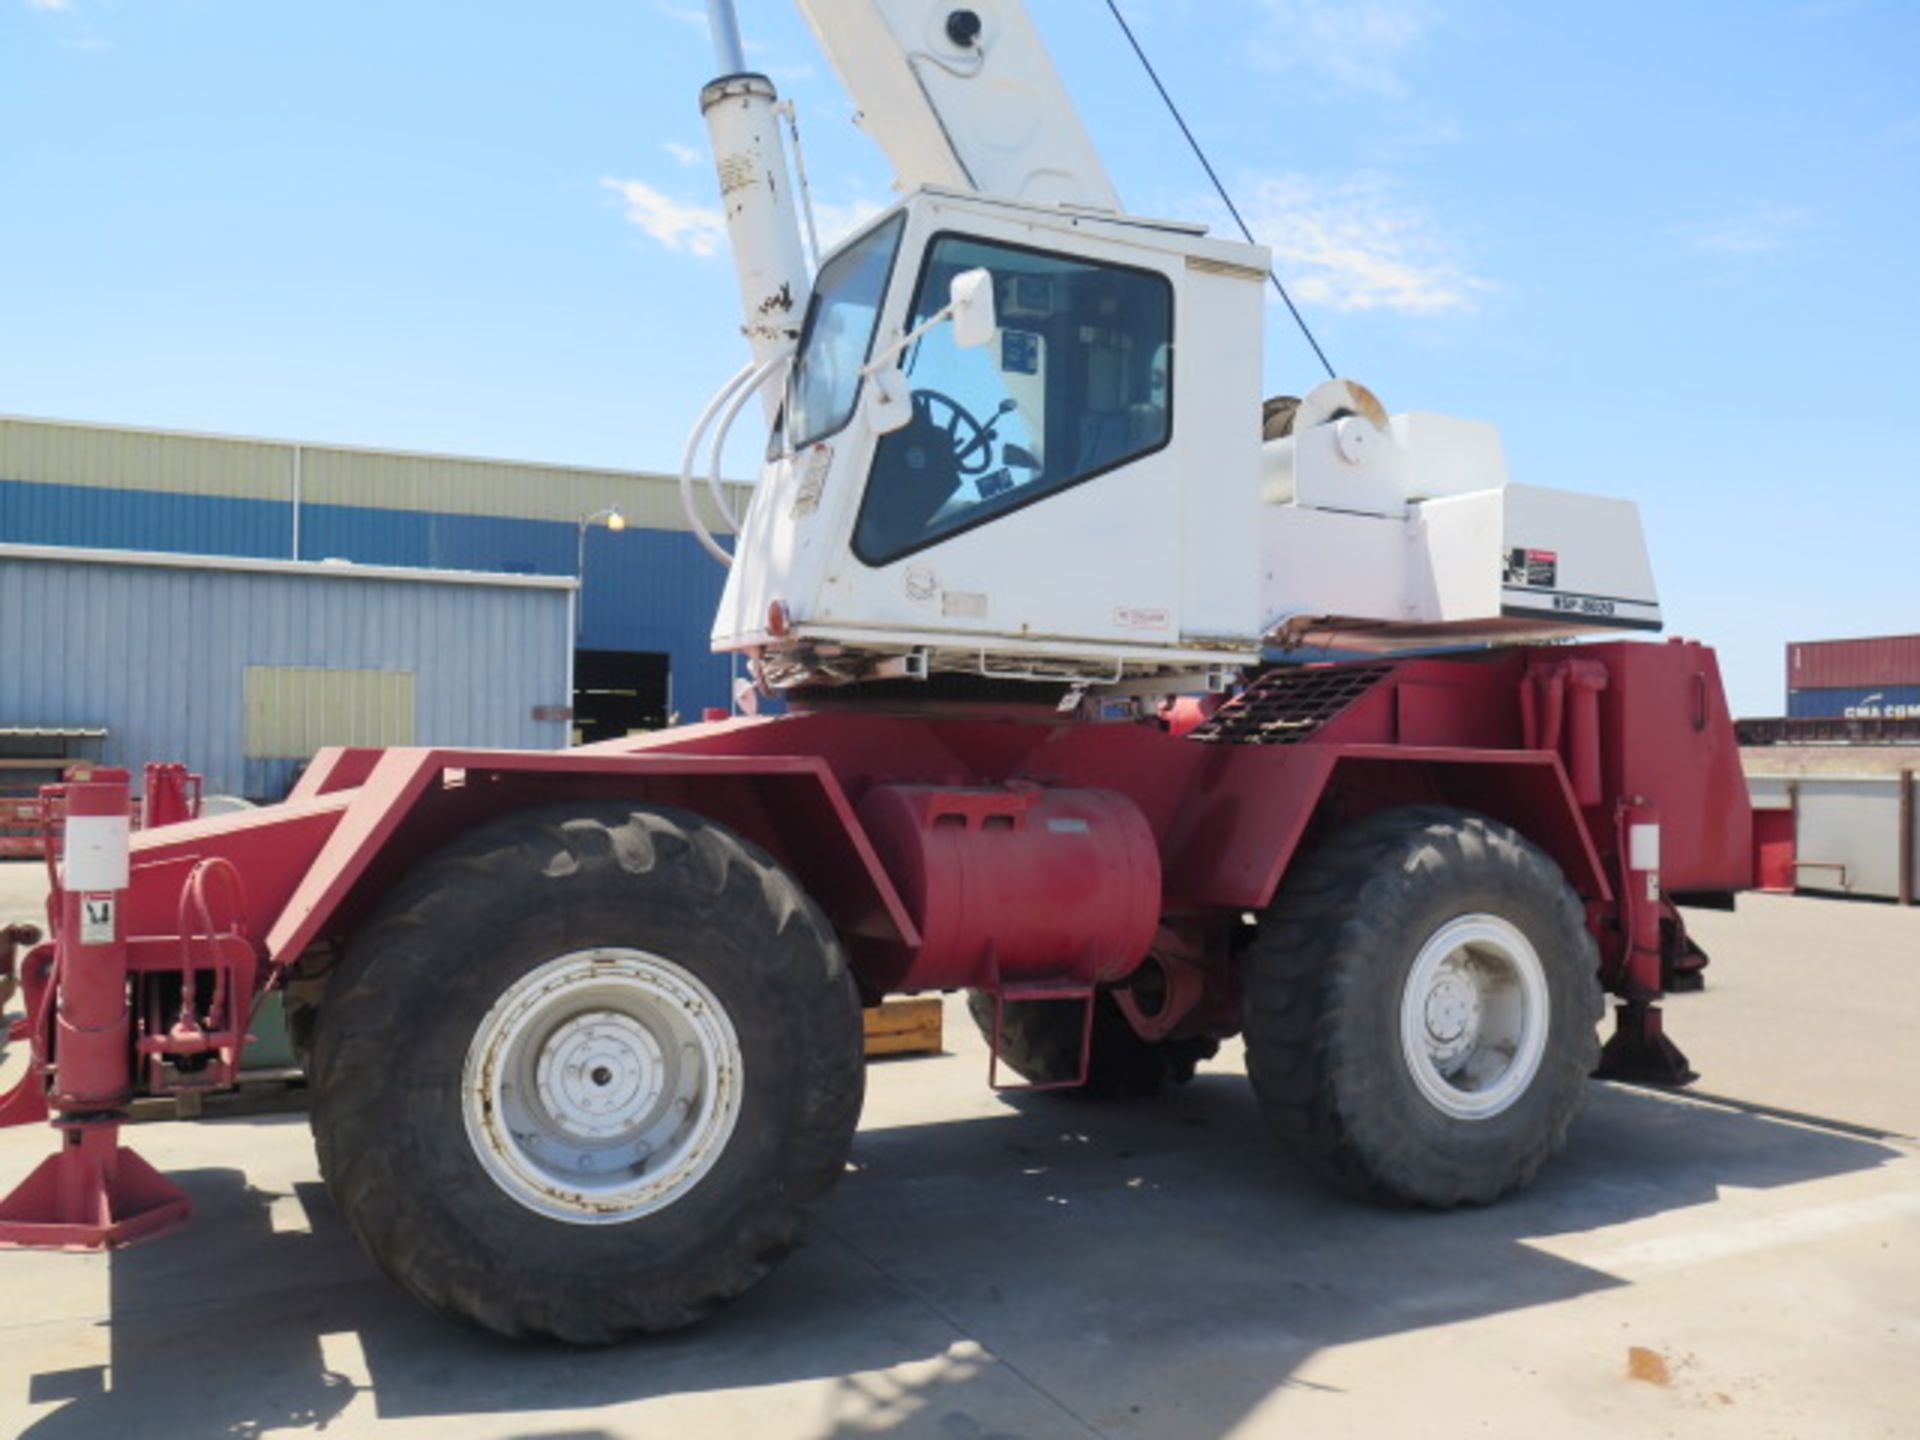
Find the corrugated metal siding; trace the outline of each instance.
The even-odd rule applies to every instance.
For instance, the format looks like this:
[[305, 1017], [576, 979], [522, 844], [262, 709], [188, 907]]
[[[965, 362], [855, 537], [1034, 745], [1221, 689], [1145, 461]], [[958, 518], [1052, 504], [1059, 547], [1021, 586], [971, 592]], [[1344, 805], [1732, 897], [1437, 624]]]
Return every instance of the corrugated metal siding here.
[[711, 625], [726, 575], [689, 535], [630, 530], [613, 532], [597, 529], [589, 532], [584, 580], [580, 594], [582, 610], [582, 648], [666, 652], [670, 661], [671, 705], [685, 721], [697, 720], [704, 707], [728, 707], [733, 658], [714, 654], [710, 646]]
[[1787, 713], [1790, 718], [1920, 719], [1920, 684], [1901, 686], [1865, 687], [1789, 690]]
[[0, 543], [65, 545], [78, 547], [156, 550], [263, 558], [290, 558], [291, 510], [285, 502], [20, 482], [0, 479]]
[[[587, 533], [579, 649], [659, 652], [669, 655], [673, 705], [685, 719], [697, 719], [702, 708], [729, 704], [732, 661], [710, 651], [709, 636], [725, 575], [689, 534], [629, 527], [617, 533], [595, 525]], [[420, 565], [451, 569], [477, 568], [504, 573], [572, 575], [578, 558], [578, 522], [555, 523], [460, 515], [397, 515], [389, 511], [327, 507], [309, 512], [305, 528], [307, 554], [371, 564]]]
[[[1899, 892], [1900, 823], [1899, 786], [1895, 777], [1806, 776], [1791, 780], [1773, 777], [1749, 777], [1749, 792], [1757, 804], [1779, 807], [1788, 804], [1788, 784], [1797, 784], [1796, 869], [1798, 888], [1893, 899]], [[1920, 816], [1915, 817], [1915, 840], [1920, 843]]]
[[[677, 477], [651, 472], [598, 469], [250, 439], [0, 418], [0, 482], [273, 501], [291, 506], [297, 460], [303, 503], [576, 523], [580, 516], [617, 506], [634, 526], [685, 532], [689, 528], [680, 503]], [[745, 508], [746, 487], [729, 486], [736, 510]]]
[[[678, 531], [689, 529], [680, 499], [677, 478], [660, 475], [308, 446], [303, 448], [303, 498], [311, 504], [573, 522], [606, 507], [618, 507], [633, 526]], [[736, 510], [745, 503], [736, 497]]]
[[1920, 685], [1920, 634], [1792, 643], [1787, 646], [1787, 690]]
[[[598, 525], [589, 530], [580, 648], [653, 651], [669, 654], [675, 705], [685, 718], [728, 701], [732, 663], [709, 650], [708, 635], [725, 576], [689, 534], [636, 528], [615, 532]], [[278, 558], [286, 555], [288, 508], [261, 502], [0, 484], [0, 543], [82, 545]], [[578, 522], [555, 523], [473, 515], [441, 515], [313, 505], [303, 513], [303, 553], [308, 560], [338, 558], [357, 563], [571, 577], [577, 560]]]
[[419, 743], [550, 749], [568, 743], [565, 722], [533, 720], [533, 707], [568, 704], [569, 612], [566, 590], [346, 578], [315, 572], [290, 575], [0, 558], [0, 725], [106, 725], [112, 733], [88, 753], [136, 769], [150, 759], [183, 760], [206, 775], [209, 790], [270, 798], [285, 793], [298, 759], [245, 760], [245, 673], [248, 666], [412, 671], [416, 678], [414, 732]]
[[267, 441], [199, 436], [0, 418], [0, 480], [253, 499], [288, 498], [291, 476], [291, 447]]
[[[675, 480], [643, 474], [302, 446], [301, 559], [348, 559], [357, 563], [571, 576], [575, 570], [579, 517], [614, 504], [633, 522], [622, 532], [590, 529], [581, 649], [660, 651], [670, 657], [673, 705], [684, 718], [728, 703], [732, 662], [710, 652], [707, 638], [724, 576], [686, 532]], [[0, 542], [157, 550], [266, 558], [292, 557], [292, 445], [11, 420], [0, 421]], [[273, 498], [245, 498], [226, 493], [244, 472]], [[123, 488], [152, 473], [168, 477], [165, 488]], [[194, 491], [194, 465], [203, 461], [213, 478]], [[746, 490], [735, 487], [736, 504], [744, 509]]]
[[243, 700], [245, 715], [244, 752], [247, 759], [306, 759], [324, 746], [403, 746], [415, 743], [415, 676], [409, 671], [303, 667], [249, 666], [245, 669]]

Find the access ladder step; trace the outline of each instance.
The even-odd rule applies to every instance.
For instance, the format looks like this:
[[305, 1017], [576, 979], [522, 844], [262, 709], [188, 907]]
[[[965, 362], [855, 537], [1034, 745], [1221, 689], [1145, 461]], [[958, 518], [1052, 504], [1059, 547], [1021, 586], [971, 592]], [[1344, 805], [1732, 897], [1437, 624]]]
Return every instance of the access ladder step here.
[[[1090, 1072], [1091, 1042], [1096, 994], [1095, 988], [1084, 984], [1028, 981], [1004, 984], [993, 991], [993, 1026], [990, 1038], [989, 1085], [997, 1091], [1034, 1091], [1084, 1087]], [[1079, 1063], [1073, 1079], [1055, 1081], [1002, 1083], [998, 1077], [1006, 1004], [1026, 1002], [1078, 1002], [1082, 1007], [1080, 1031]]]

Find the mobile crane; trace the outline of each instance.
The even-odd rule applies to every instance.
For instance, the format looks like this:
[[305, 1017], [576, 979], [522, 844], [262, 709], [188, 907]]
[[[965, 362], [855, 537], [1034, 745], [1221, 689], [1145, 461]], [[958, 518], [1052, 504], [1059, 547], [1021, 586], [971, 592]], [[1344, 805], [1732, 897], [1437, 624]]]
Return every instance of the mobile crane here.
[[[1713, 653], [1691, 642], [1569, 641], [1661, 623], [1634, 506], [1510, 482], [1491, 426], [1422, 412], [1390, 416], [1362, 385], [1336, 380], [1262, 407], [1263, 248], [1127, 212], [1018, 0], [799, 0], [895, 173], [902, 198], [809, 270], [773, 84], [746, 69], [728, 0], [711, 0], [722, 73], [703, 92], [752, 356], [696, 424], [680, 478], [699, 539], [729, 570], [712, 637], [788, 708], [551, 753], [408, 748], [322, 750], [282, 804], [128, 832], [125, 774], [76, 775], [47, 798], [59, 831], [51, 939], [7, 931], [0, 979], [19, 971], [31, 1068], [0, 1102], [0, 1125], [50, 1119], [60, 1149], [0, 1203], [0, 1243], [85, 1249], [134, 1243], [185, 1220], [186, 1196], [117, 1140], [131, 1099], [232, 1084], [258, 997], [280, 991], [307, 1067], [321, 1172], [346, 1223], [397, 1284], [441, 1313], [508, 1334], [593, 1343], [694, 1322], [768, 1273], [845, 1164], [863, 1096], [860, 1006], [892, 993], [966, 990], [994, 1060], [1028, 1085], [1136, 1095], [1184, 1078], [1236, 1033], [1271, 1126], [1303, 1164], [1360, 1197], [1433, 1208], [1492, 1201], [1524, 1185], [1564, 1142], [1593, 1072], [1673, 1084], [1692, 1078], [1656, 1002], [1700, 964], [1675, 902], [1726, 903], [1752, 879], [1751, 819]], [[699, 459], [716, 482], [727, 433], [759, 396], [768, 455], [730, 550], [700, 517]], [[1603, 991], [1618, 999], [1611, 1040], [1599, 1046]], [[1312, 645], [1338, 646], [1342, 663], [1299, 663]]]

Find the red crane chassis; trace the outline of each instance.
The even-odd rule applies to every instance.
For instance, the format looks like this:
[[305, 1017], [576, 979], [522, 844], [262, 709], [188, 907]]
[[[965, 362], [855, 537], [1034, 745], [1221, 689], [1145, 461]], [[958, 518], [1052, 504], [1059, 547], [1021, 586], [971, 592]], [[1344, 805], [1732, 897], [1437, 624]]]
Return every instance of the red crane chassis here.
[[1040, 1000], [1080, 1005], [1079, 1073], [1029, 1077], [1049, 1084], [1085, 1080], [1100, 997], [1143, 1042], [1211, 1042], [1240, 1031], [1246, 1009], [1241, 959], [1248, 937], [1310, 857], [1374, 815], [1433, 806], [1503, 824], [1546, 855], [1583, 906], [1602, 986], [1620, 1002], [1601, 1072], [1677, 1084], [1692, 1076], [1660, 1026], [1660, 993], [1696, 979], [1705, 958], [1688, 941], [1674, 899], [1720, 901], [1752, 883], [1752, 820], [1713, 652], [1690, 642], [1601, 644], [1266, 670], [1227, 701], [1185, 702], [1160, 716], [1097, 720], [1030, 706], [848, 704], [691, 726], [553, 754], [420, 748], [322, 751], [283, 804], [141, 829], [121, 873], [88, 853], [128, 811], [125, 775], [74, 776], [48, 802], [63, 813], [65, 868], [49, 901], [50, 941], [20, 927], [0, 938], [0, 986], [18, 976], [27, 1013], [10, 1038], [32, 1045], [31, 1069], [0, 1102], [0, 1126], [52, 1119], [60, 1149], [0, 1203], [0, 1244], [89, 1248], [129, 1243], [184, 1220], [186, 1197], [117, 1142], [132, 1097], [232, 1084], [253, 1006], [270, 990], [284, 990], [297, 1041], [329, 1006], [329, 979], [372, 915], [431, 856], [502, 817], [590, 800], [697, 818], [760, 851], [816, 906], [864, 1004], [894, 993], [965, 988], [981, 994], [997, 1050], [1008, 1008]]

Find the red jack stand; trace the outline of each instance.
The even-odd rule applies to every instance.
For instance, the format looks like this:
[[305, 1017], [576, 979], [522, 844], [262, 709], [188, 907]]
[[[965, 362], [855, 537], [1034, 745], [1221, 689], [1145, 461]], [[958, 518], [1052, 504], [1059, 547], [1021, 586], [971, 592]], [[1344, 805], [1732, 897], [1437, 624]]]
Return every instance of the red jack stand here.
[[1622, 875], [1619, 895], [1627, 944], [1621, 987], [1625, 1002], [1616, 1007], [1616, 1031], [1603, 1047], [1596, 1076], [1637, 1083], [1678, 1087], [1698, 1078], [1681, 1050], [1663, 1034], [1663, 1014], [1655, 1002], [1663, 992], [1659, 817], [1657, 808], [1639, 796], [1625, 803], [1619, 817]]
[[133, 1042], [123, 904], [130, 879], [128, 777], [124, 771], [104, 770], [59, 788], [65, 803], [64, 853], [55, 893], [56, 932], [49, 1004], [54, 1007], [50, 1024], [33, 1037], [37, 1071], [52, 1058], [48, 1103], [62, 1146], [0, 1203], [0, 1246], [95, 1250], [132, 1244], [184, 1223], [190, 1208], [188, 1197], [132, 1152], [118, 1144], [118, 1132], [132, 1097]]
[[1616, 1006], [1616, 1030], [1604, 1045], [1596, 1075], [1603, 1078], [1650, 1085], [1673, 1087], [1685, 1086], [1698, 1078], [1683, 1052], [1664, 1034], [1662, 1011], [1656, 1006], [1639, 1002], [1628, 1002]]
[[176, 1228], [188, 1219], [191, 1205], [187, 1196], [129, 1148], [117, 1146], [118, 1116], [98, 1121], [62, 1120], [63, 1149], [40, 1164], [0, 1205], [0, 1247], [89, 1251], [123, 1247]]

